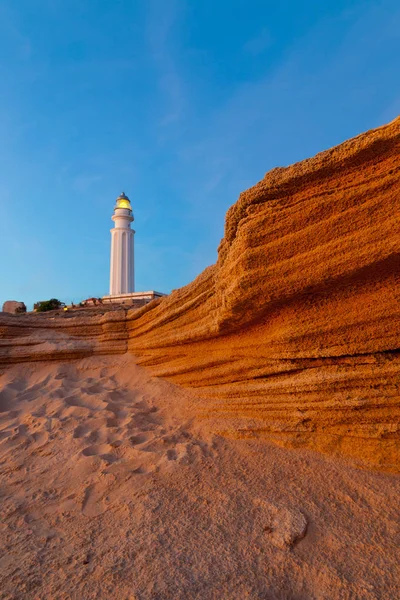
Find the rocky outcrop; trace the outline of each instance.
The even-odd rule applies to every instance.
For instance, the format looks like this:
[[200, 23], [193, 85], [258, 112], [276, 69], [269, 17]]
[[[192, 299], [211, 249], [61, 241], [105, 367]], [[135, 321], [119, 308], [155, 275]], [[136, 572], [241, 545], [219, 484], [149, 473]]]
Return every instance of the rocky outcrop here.
[[400, 351], [400, 222], [398, 218], [400, 199], [400, 118], [388, 125], [366, 133], [313, 158], [286, 168], [273, 169], [260, 183], [243, 193], [227, 214], [225, 231], [216, 265], [208, 268], [192, 283], [141, 309], [74, 322], [47, 324], [41, 329], [23, 317], [1, 317], [3, 362], [38, 357], [35, 346], [27, 346], [33, 334], [42, 336], [42, 343], [52, 343], [50, 350], [39, 344], [40, 357], [57, 357], [58, 346], [64, 357], [127, 349], [136, 355], [139, 363], [173, 382], [191, 388], [204, 399], [199, 410], [203, 417], [213, 419], [213, 426], [223, 434], [246, 437], [263, 436], [285, 446], [301, 446], [352, 457], [380, 468], [398, 470], [400, 463]]
[[26, 305], [22, 302], [17, 301], [13, 300], [10, 300], [3, 303], [2, 311], [8, 313], [14, 314], [18, 314], [25, 313], [26, 311]]

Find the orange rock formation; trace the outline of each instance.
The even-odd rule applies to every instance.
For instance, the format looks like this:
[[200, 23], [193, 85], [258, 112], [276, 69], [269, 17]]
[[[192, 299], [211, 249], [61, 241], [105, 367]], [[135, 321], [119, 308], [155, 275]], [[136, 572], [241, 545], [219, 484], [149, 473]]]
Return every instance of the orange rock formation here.
[[400, 368], [400, 222], [398, 217], [400, 200], [400, 118], [387, 125], [363, 134], [313, 158], [286, 168], [273, 169], [257, 185], [243, 193], [227, 213], [225, 231], [216, 265], [208, 268], [191, 284], [137, 311], [117, 312], [99, 317], [50, 320], [26, 316], [0, 317], [0, 360], [7, 362], [45, 358], [71, 358], [98, 353], [123, 352], [127, 349], [137, 356], [138, 363], [180, 385], [195, 388], [196, 394], [205, 398], [201, 416], [212, 418], [218, 431], [237, 436], [263, 436], [287, 446], [300, 446], [345, 455], [381, 469], [399, 470], [400, 407], [399, 396]]

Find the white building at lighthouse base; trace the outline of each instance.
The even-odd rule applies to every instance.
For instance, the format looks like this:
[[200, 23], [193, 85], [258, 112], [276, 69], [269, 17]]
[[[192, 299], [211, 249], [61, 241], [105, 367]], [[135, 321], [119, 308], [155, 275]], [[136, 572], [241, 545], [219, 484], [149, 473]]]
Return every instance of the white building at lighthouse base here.
[[123, 294], [102, 296], [102, 303], [114, 303], [119, 304], [130, 305], [133, 307], [139, 307], [144, 305], [156, 299], [166, 296], [167, 294], [162, 293], [152, 290], [154, 291], [136, 292], [129, 293]]

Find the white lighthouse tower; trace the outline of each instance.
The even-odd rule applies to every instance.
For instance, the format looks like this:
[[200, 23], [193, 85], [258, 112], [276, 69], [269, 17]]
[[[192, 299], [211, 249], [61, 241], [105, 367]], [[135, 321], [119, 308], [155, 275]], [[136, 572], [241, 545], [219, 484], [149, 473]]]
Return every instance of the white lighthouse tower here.
[[110, 273], [110, 296], [117, 296], [129, 294], [134, 292], [134, 237], [135, 231], [130, 227], [134, 219], [129, 198], [128, 198], [123, 191], [117, 199], [112, 218], [115, 224], [111, 231], [111, 250]]
[[112, 219], [115, 224], [111, 231], [110, 287], [110, 292], [108, 296], [103, 296], [102, 301], [105, 303], [127, 304], [138, 308], [155, 299], [165, 296], [165, 294], [152, 290], [144, 292], [134, 292], [134, 237], [135, 231], [131, 228], [131, 224], [134, 220], [131, 204], [129, 199], [123, 191], [116, 200]]

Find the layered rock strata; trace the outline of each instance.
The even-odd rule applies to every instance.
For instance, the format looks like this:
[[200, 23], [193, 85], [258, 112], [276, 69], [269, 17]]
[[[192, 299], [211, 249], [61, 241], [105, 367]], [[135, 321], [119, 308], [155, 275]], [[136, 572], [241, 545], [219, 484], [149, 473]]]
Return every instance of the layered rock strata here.
[[388, 125], [361, 135], [313, 158], [285, 169], [274, 169], [258, 184], [241, 195], [238, 201], [228, 212], [217, 264], [207, 270], [195, 281], [144, 313], [132, 314], [128, 323], [129, 349], [139, 357], [139, 363], [181, 385], [193, 387], [196, 393], [211, 399], [204, 404], [204, 415], [220, 416], [219, 425], [222, 431], [242, 436], [266, 436], [288, 446], [304, 445], [311, 448], [350, 455], [373, 464], [396, 469], [399, 464], [400, 420], [400, 218], [400, 118]]
[[[191, 284], [141, 309], [99, 318], [57, 332], [71, 339], [70, 357], [74, 343], [86, 352], [125, 351], [134, 352], [140, 364], [178, 384], [193, 388], [204, 400], [200, 411], [219, 431], [236, 436], [263, 436], [287, 446], [299, 446], [346, 455], [380, 468], [398, 470], [400, 463], [400, 327], [400, 219], [400, 117], [388, 125], [366, 133], [291, 167], [274, 169], [257, 185], [243, 193], [227, 214], [225, 230], [216, 265], [208, 268]], [[0, 327], [6, 328], [2, 354], [10, 361], [30, 354], [34, 348], [23, 350], [33, 332], [24, 328], [25, 317], [20, 317], [22, 341], [0, 316]], [[57, 328], [52, 325], [42, 330], [43, 339], [50, 335], [54, 347]]]
[[80, 316], [69, 318], [58, 317], [53, 314], [8, 315], [0, 312], [0, 365], [11, 364], [28, 361], [76, 359], [97, 354], [117, 354], [126, 352], [127, 346], [126, 311], [120, 310], [106, 313], [100, 316]]

